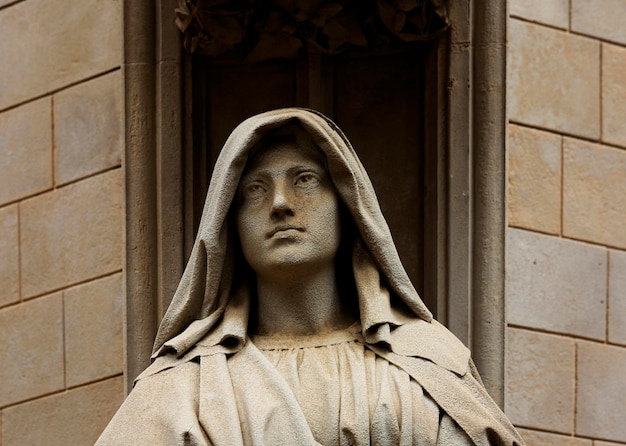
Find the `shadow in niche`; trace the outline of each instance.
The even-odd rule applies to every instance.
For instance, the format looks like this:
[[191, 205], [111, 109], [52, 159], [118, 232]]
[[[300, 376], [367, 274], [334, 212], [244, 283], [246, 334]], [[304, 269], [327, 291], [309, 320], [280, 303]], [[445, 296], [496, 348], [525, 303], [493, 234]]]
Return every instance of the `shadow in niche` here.
[[[434, 43], [379, 47], [373, 50], [357, 49], [334, 57], [307, 53], [294, 60], [273, 60], [251, 64], [220, 62], [196, 55], [192, 56], [192, 75], [193, 155], [193, 175], [185, 180], [193, 184], [187, 190], [193, 190], [193, 229], [197, 228], [214, 163], [224, 142], [234, 127], [248, 117], [268, 110], [293, 106], [314, 108], [323, 112], [338, 124], [353, 145], [371, 178], [403, 263], [411, 279], [431, 311], [436, 312], [435, 296], [424, 296], [425, 191], [426, 149], [424, 130], [426, 78], [429, 51], [433, 51]], [[187, 239], [195, 237], [195, 233], [186, 235]]]

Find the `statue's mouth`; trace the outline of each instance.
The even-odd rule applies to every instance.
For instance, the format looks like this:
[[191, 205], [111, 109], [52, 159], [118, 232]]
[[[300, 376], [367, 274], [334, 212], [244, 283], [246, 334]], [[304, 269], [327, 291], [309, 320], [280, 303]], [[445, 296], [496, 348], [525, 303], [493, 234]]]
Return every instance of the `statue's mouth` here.
[[277, 226], [270, 231], [266, 234], [267, 238], [270, 238], [277, 234], [277, 233], [291, 230], [295, 230], [300, 232], [304, 232], [304, 228], [298, 226], [292, 225], [287, 225], [289, 224], [285, 225], [281, 225]]

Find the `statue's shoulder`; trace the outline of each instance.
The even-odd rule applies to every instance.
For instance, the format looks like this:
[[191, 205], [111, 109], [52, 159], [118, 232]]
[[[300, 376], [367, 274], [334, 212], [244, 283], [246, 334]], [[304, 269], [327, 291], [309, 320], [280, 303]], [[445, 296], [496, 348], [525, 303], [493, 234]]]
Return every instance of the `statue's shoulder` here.
[[[221, 345], [212, 341], [206, 336], [182, 354], [178, 355], [174, 350], [166, 351], [155, 358], [151, 365], [144, 370], [135, 380], [135, 383], [149, 377], [157, 375], [170, 370], [176, 370], [170, 373], [199, 373], [199, 363], [201, 357], [223, 354], [231, 354], [239, 350], [241, 346], [231, 347]], [[192, 364], [187, 367], [180, 367], [186, 364]]]
[[427, 321], [420, 319], [415, 319], [392, 330], [390, 338], [390, 348], [393, 353], [407, 357], [416, 357], [428, 360], [460, 376], [466, 375], [470, 360], [470, 351], [460, 340], [445, 327], [435, 320]]
[[95, 445], [128, 445], [202, 444], [183, 440], [190, 438], [201, 439], [205, 436], [198, 421], [197, 409], [199, 405], [199, 364], [192, 360], [144, 377], [136, 381], [134, 387]]
[[135, 384], [137, 387], [139, 383], [143, 383], [142, 386], [158, 385], [159, 382], [175, 383], [195, 381], [199, 380], [200, 367], [198, 358], [176, 358], [169, 355], [159, 357], [135, 379]]

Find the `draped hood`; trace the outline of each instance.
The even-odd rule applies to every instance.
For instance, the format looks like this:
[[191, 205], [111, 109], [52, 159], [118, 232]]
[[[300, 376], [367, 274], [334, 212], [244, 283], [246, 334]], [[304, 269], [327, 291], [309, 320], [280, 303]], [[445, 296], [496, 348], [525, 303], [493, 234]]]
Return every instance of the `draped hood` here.
[[[238, 242], [230, 211], [250, 151], [269, 130], [297, 121], [326, 156], [330, 177], [356, 228], [355, 243], [342, 252], [339, 261], [347, 254], [353, 276], [360, 313], [362, 336], [355, 332], [354, 340], [381, 359], [411, 377], [405, 382], [422, 388], [409, 396], [422, 405], [426, 399], [441, 409], [429, 422], [420, 415], [411, 429], [422, 429], [428, 424], [437, 434], [436, 444], [523, 445], [523, 440], [483, 387], [466, 347], [451, 333], [433, 319], [412, 285], [401, 263], [369, 178], [349, 142], [333, 122], [315, 111], [291, 108], [264, 113], [244, 121], [230, 135], [216, 163], [196, 241], [182, 279], [158, 331], [153, 354], [154, 362], [137, 378], [135, 387], [96, 444], [101, 445], [144, 444], [317, 444], [304, 413], [287, 382], [247, 335], [248, 319], [254, 292], [240, 271]], [[366, 413], [362, 430], [357, 429], [363, 444], [390, 444], [385, 436], [371, 437], [369, 431], [385, 432], [382, 422], [372, 426]], [[392, 411], [387, 400], [381, 399], [379, 415]], [[354, 392], [365, 392], [365, 386], [354, 381]], [[354, 421], [348, 408], [344, 420]], [[386, 371], [376, 376], [383, 380], [389, 376]], [[358, 400], [346, 398], [348, 406]], [[375, 387], [385, 388], [381, 381]]]
[[395, 329], [413, 320], [431, 321], [432, 316], [417, 293], [401, 263], [389, 229], [380, 209], [374, 189], [364, 168], [347, 138], [331, 120], [320, 113], [309, 109], [288, 108], [263, 113], [247, 119], [234, 129], [218, 157], [208, 191], [196, 240], [179, 286], [159, 328], [154, 345], [153, 358], [173, 354], [179, 359], [197, 344], [216, 347], [226, 345], [235, 350], [245, 344], [251, 296], [249, 289], [236, 280], [235, 262], [236, 232], [228, 217], [250, 151], [269, 130], [297, 121], [326, 156], [328, 169], [333, 185], [354, 222], [358, 234], [352, 250], [352, 266], [360, 313], [363, 335], [367, 343], [389, 342]]

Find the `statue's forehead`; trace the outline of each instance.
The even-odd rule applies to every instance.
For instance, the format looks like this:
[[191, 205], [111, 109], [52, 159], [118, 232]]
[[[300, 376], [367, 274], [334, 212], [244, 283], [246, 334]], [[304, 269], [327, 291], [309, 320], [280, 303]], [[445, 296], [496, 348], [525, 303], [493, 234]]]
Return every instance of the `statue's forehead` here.
[[249, 158], [244, 174], [245, 175], [261, 170], [285, 169], [291, 166], [304, 165], [310, 165], [318, 167], [326, 172], [326, 162], [324, 154], [318, 149], [311, 145], [301, 145], [291, 141], [285, 141], [275, 144], [269, 144]]

